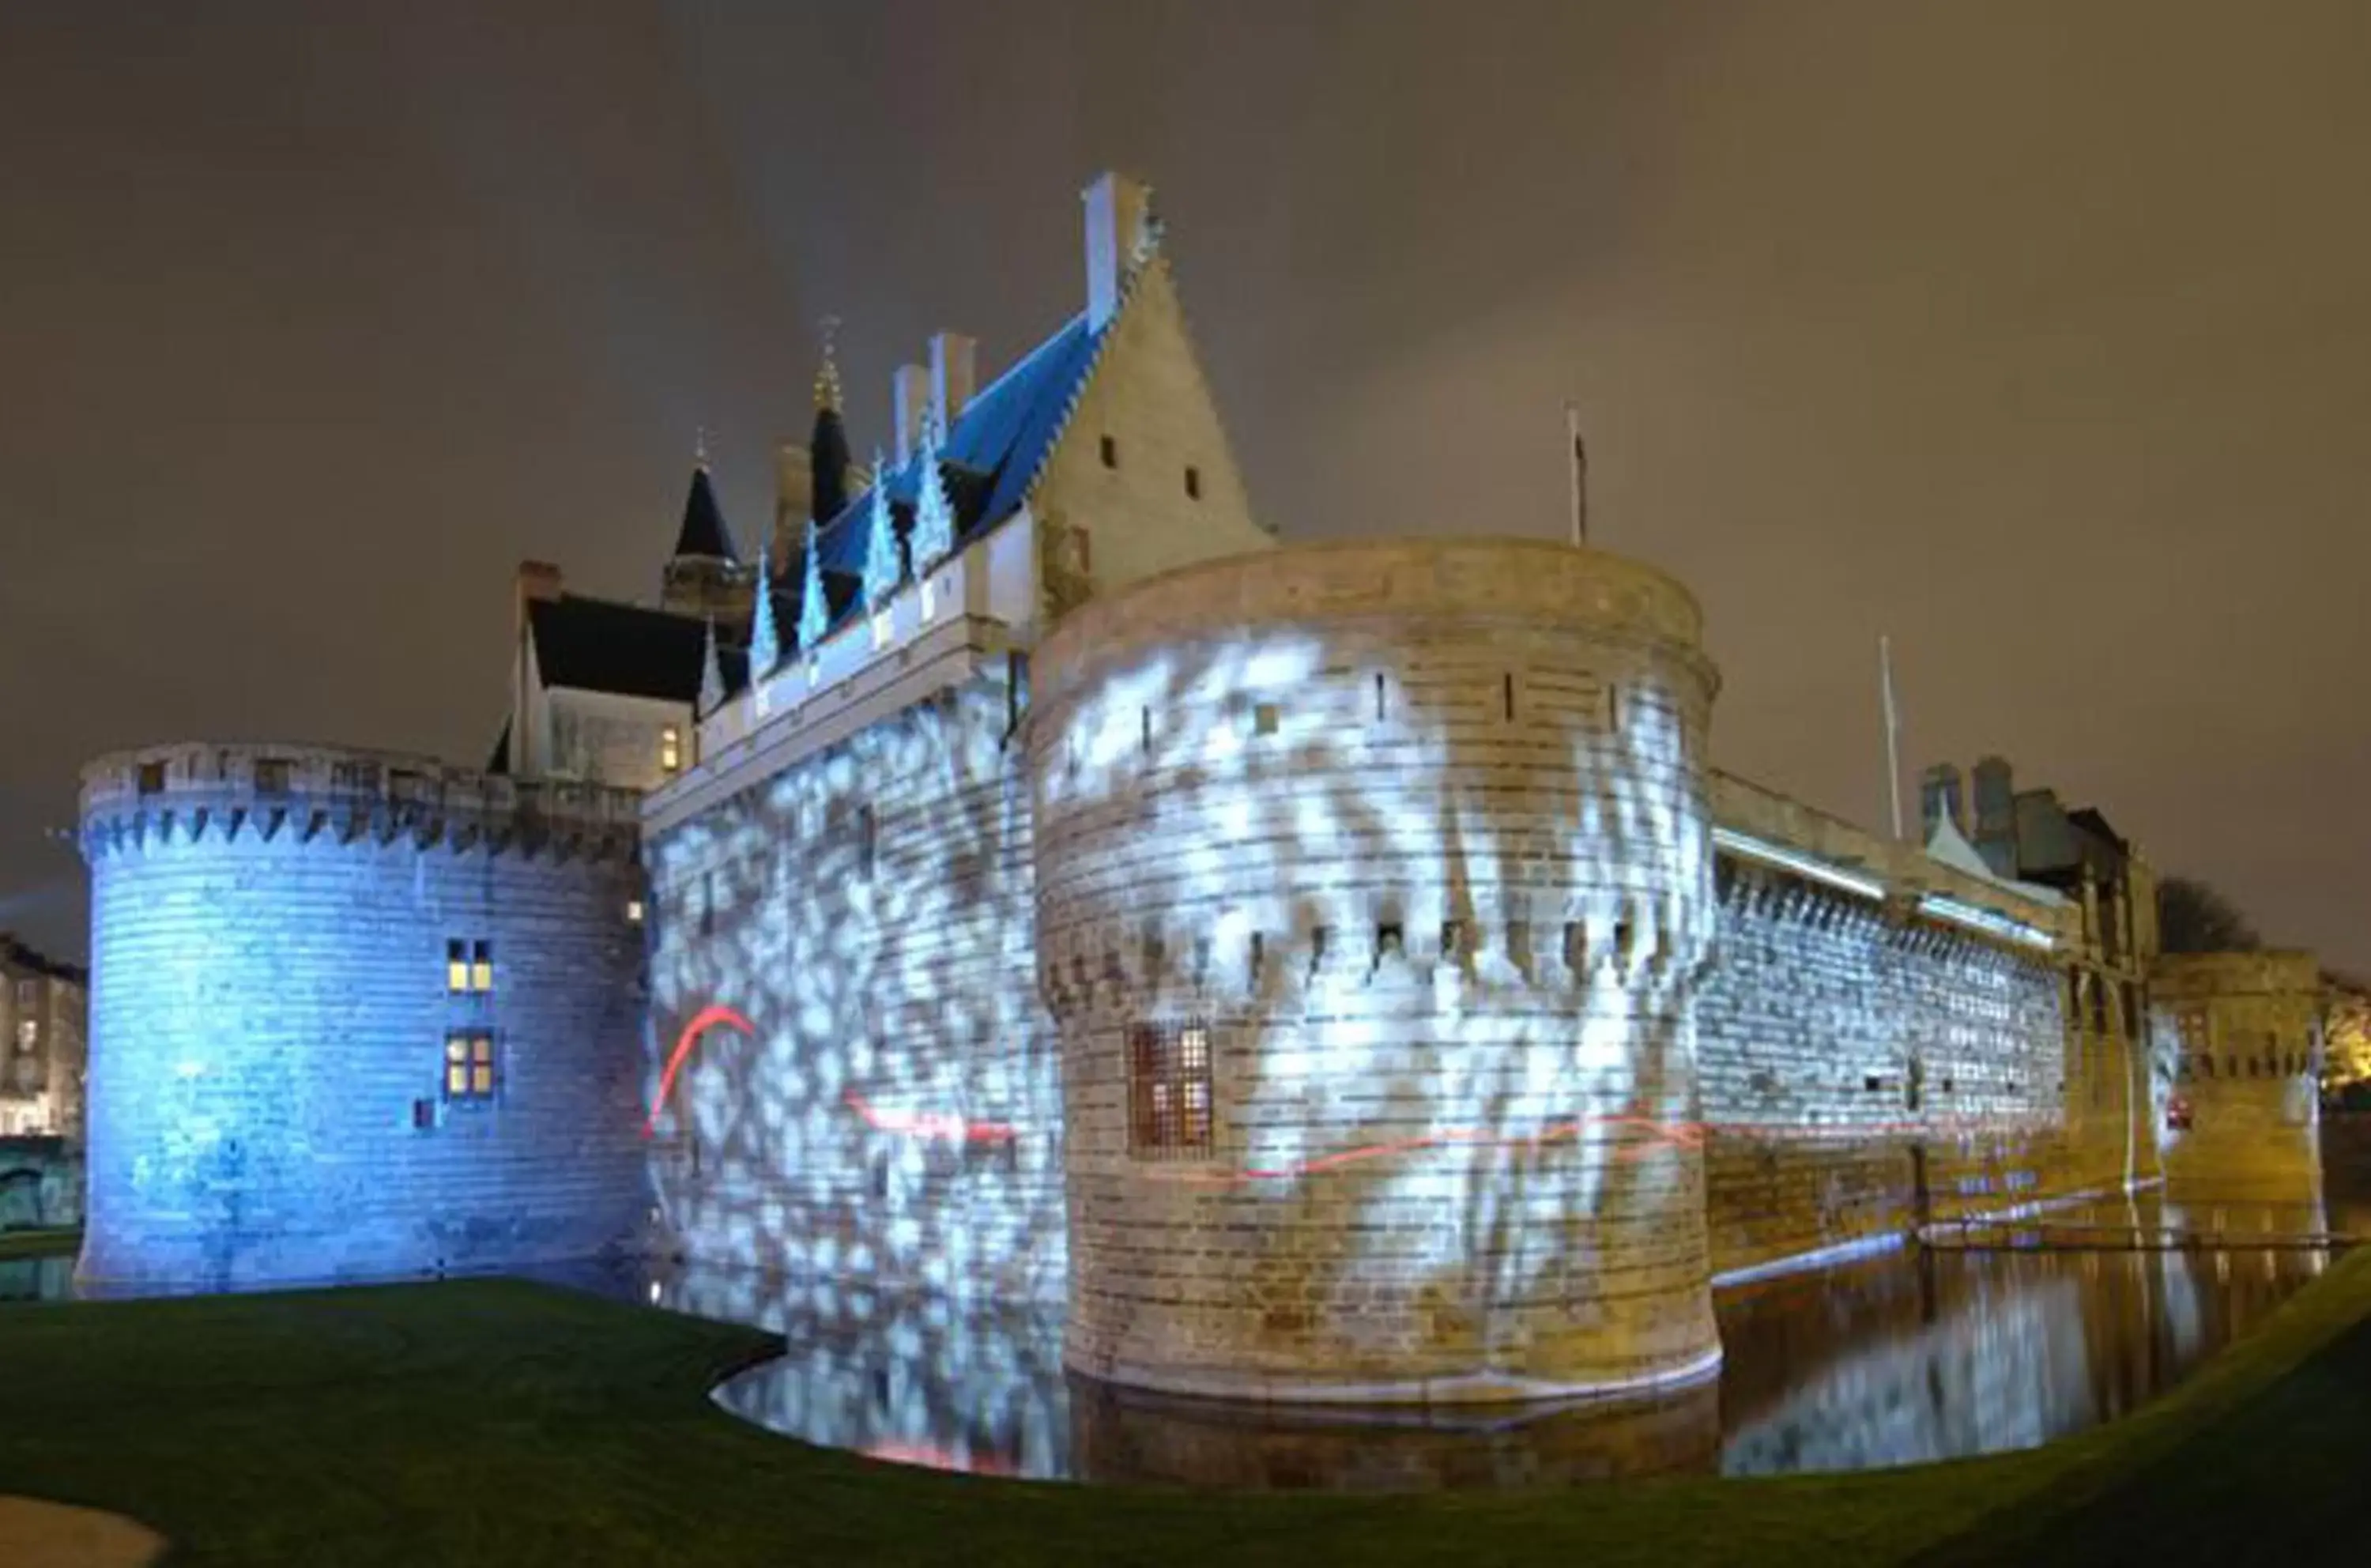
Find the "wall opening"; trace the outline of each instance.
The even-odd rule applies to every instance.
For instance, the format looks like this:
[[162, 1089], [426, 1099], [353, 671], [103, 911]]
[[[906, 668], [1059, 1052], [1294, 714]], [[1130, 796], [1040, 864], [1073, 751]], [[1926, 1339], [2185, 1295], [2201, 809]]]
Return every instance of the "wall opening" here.
[[1130, 1152], [1139, 1159], [1185, 1159], [1205, 1155], [1211, 1149], [1213, 1081], [1209, 1028], [1205, 1020], [1176, 1023], [1141, 1022], [1129, 1026], [1128, 1033], [1130, 1098]]

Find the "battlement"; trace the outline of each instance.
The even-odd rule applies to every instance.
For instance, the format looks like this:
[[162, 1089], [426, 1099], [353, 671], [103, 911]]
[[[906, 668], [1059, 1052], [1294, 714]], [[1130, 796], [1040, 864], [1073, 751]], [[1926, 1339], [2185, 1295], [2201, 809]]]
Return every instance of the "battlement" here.
[[80, 798], [80, 844], [87, 861], [153, 841], [194, 843], [210, 833], [227, 844], [249, 833], [265, 842], [287, 831], [305, 842], [326, 835], [341, 844], [368, 838], [384, 845], [408, 836], [417, 847], [608, 858], [631, 857], [637, 845], [641, 797], [637, 791], [566, 781], [521, 781], [416, 755], [297, 744], [179, 743], [109, 754], [84, 767]]
[[2257, 951], [2165, 954], [2158, 957], [2151, 970], [2151, 989], [2159, 1001], [2169, 1003], [2235, 997], [2245, 996], [2317, 997], [2322, 985], [2316, 958], [2308, 951], [2273, 950]]

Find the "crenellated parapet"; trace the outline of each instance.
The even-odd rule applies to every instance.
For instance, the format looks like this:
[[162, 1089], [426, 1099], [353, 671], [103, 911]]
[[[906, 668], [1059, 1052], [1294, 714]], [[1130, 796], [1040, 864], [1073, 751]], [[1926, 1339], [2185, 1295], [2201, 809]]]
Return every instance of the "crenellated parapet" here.
[[1697, 607], [1678, 583], [1629, 560], [1538, 541], [1469, 540], [1300, 547], [1174, 570], [1073, 610], [1035, 650], [1026, 745], [1034, 821], [1038, 987], [1061, 1032], [1073, 1280], [1065, 1357], [1076, 1370], [1145, 1388], [1291, 1401], [1463, 1401], [1633, 1390], [1706, 1376], [1719, 1359], [1710, 1306], [1689, 1017], [1715, 937], [1704, 752], [1716, 675], [1700, 647]]
[[579, 1255], [624, 1239], [644, 1215], [635, 1109], [643, 900], [634, 793], [571, 784], [529, 785], [407, 755], [284, 745], [181, 744], [120, 753], [85, 772], [80, 841], [90, 866], [92, 978], [88, 1070], [88, 1216], [79, 1272], [87, 1280], [223, 1286], [413, 1274]]
[[641, 796], [637, 791], [565, 781], [522, 781], [414, 755], [305, 745], [188, 743], [109, 754], [87, 766], [81, 778], [80, 841], [86, 859], [94, 862], [121, 849], [163, 844], [272, 842], [284, 835], [298, 842], [393, 844], [407, 838], [414, 847], [600, 859], [631, 858], [638, 844]]

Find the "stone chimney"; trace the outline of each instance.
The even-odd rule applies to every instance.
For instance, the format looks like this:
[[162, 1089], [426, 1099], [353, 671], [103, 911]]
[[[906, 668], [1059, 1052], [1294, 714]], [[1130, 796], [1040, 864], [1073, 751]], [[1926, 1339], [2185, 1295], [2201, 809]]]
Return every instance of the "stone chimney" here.
[[1944, 763], [1929, 767], [1922, 776], [1921, 790], [1923, 841], [1931, 842], [1940, 822], [1948, 819], [1963, 836], [1967, 833], [1962, 775], [1956, 765]]
[[930, 339], [931, 406], [942, 441], [976, 393], [977, 340], [961, 334], [942, 330]]
[[1115, 172], [1105, 172], [1082, 191], [1089, 329], [1099, 330], [1116, 314], [1121, 294], [1128, 277], [1151, 244], [1151, 191], [1147, 185]]
[[2019, 874], [2014, 788], [2010, 763], [1997, 755], [1989, 755], [1978, 761], [1972, 769], [1973, 845], [1996, 875], [2012, 878]]
[[895, 456], [896, 465], [902, 468], [919, 444], [921, 421], [931, 407], [931, 373], [921, 365], [908, 364], [897, 368], [893, 380], [896, 443]]

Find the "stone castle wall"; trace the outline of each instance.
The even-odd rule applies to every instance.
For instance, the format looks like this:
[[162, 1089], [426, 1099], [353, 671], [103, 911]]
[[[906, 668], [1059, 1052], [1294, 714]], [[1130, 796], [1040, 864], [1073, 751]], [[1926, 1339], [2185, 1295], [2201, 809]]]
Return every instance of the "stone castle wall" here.
[[[103, 757], [84, 773], [81, 833], [93, 883], [88, 1223], [79, 1273], [87, 1279], [208, 1286], [382, 1275], [580, 1255], [628, 1239], [647, 1203], [633, 1128], [640, 1020], [635, 798], [584, 787], [522, 785], [414, 758], [316, 748], [184, 745]], [[459, 1097], [448, 1095], [447, 1059], [454, 1037], [492, 1041], [484, 1095], [467, 1066]], [[487, 986], [451, 989], [447, 943], [487, 944]]]
[[[1037, 959], [1043, 989], [1061, 1027], [1073, 1270], [1066, 1355], [1074, 1367], [1134, 1386], [1278, 1399], [1491, 1399], [1634, 1386], [1705, 1372], [1718, 1358], [1709, 1304], [1689, 1005], [1713, 935], [1703, 744], [1715, 678], [1696, 646], [1696, 607], [1675, 582], [1612, 558], [1527, 542], [1303, 548], [1176, 571], [1074, 613], [1037, 651], [1030, 741], [1038, 849]], [[1149, 1087], [1145, 1054], [1201, 1039], [1209, 1067]], [[1186, 1118], [1179, 1138], [1147, 1130], [1151, 1093]]]
[[2192, 1192], [2228, 1199], [2319, 1205], [2321, 1196], [2318, 1075], [2319, 1066], [2321, 986], [2317, 963], [2307, 952], [2162, 955], [2152, 971], [2151, 993], [2157, 1034], [2174, 1055], [2174, 1094], [2187, 1108], [2186, 1124], [2167, 1129], [2164, 1162], [2168, 1181]]
[[[1474, 1397], [1654, 1378], [1705, 1357], [1704, 1284], [1939, 1220], [2110, 1188], [2156, 1170], [2146, 1071], [2122, 1040], [2088, 1040], [2066, 1015], [2061, 959], [2079, 915], [2050, 895], [1979, 878], [1702, 767], [1709, 686], [1692, 602], [1655, 573], [1557, 546], [1309, 548], [1184, 570], [1076, 611], [1038, 652], [1022, 767], [1013, 695], [993, 670], [768, 771], [733, 795], [694, 778], [653, 830], [655, 997], [644, 1091], [655, 1098], [686, 1028], [733, 1010], [691, 1041], [656, 1124], [653, 1170], [674, 1249], [701, 1262], [782, 1267], [873, 1285], [1048, 1301], [1068, 1291], [1073, 1364], [1138, 1386], [1283, 1397]], [[1144, 1029], [1201, 1037], [1212, 1147], [1145, 1159], [1130, 1061]]]
[[653, 1097], [682, 1031], [713, 1006], [737, 1014], [694, 1041], [658, 1114], [652, 1164], [669, 1248], [695, 1261], [811, 1272], [881, 1286], [1057, 1300], [1066, 1274], [1058, 1058], [1031, 977], [1031, 821], [1003, 685], [986, 676], [907, 709], [653, 836], [653, 1035], [645, 1089]]
[[[1937, 916], [1920, 902], [1936, 896], [2064, 941], [2075, 912], [1974, 878], [1732, 778], [1717, 779], [1715, 812], [1736, 847], [1720, 856], [1719, 950], [1699, 1005], [1698, 1036], [1715, 1269], [1724, 1274], [1902, 1233], [1911, 1226], [2111, 1186], [2150, 1172], [2146, 1077], [2129, 1052], [2094, 1050], [2089, 1077], [2071, 1056], [2062, 971], [2051, 950]], [[1755, 844], [1806, 857], [1810, 874], [1752, 851]]]

